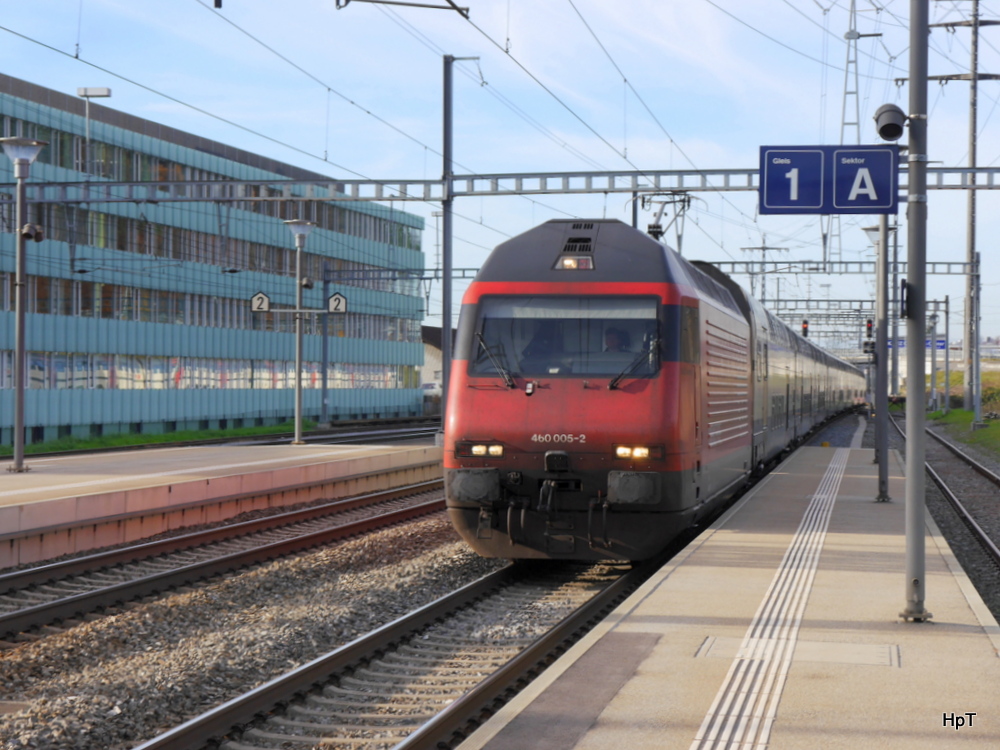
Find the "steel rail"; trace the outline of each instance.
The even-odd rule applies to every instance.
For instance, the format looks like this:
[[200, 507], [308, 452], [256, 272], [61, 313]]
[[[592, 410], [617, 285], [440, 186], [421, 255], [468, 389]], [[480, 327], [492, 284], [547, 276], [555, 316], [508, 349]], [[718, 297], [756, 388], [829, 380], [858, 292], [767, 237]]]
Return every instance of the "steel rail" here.
[[131, 563], [153, 557], [308, 520], [443, 487], [442, 479], [425, 482], [340, 500], [238, 523], [225, 525], [156, 541], [139, 544], [30, 568], [0, 574], [0, 595], [32, 585], [52, 583], [62, 578], [124, 563]]
[[[94, 519], [85, 519], [49, 526], [4, 533], [0, 531], [0, 544], [13, 540], [76, 531], [90, 526], [123, 523], [152, 516], [184, 513], [211, 505], [216, 506], [273, 495], [288, 494], [323, 486], [332, 486], [343, 482], [380, 476], [387, 473], [384, 468], [355, 474], [319, 480], [314, 479], [287, 485], [281, 485], [249, 490], [239, 490], [232, 493], [179, 504], [150, 509], [128, 510]], [[408, 469], [419, 469], [431, 466], [440, 466], [440, 461], [430, 460], [397, 468], [396, 472]]]
[[[947, 485], [941, 476], [931, 467], [930, 463], [925, 461], [925, 469], [946, 500], [956, 512], [985, 553], [991, 558], [995, 565], [1000, 566], [1000, 550], [989, 536], [975, 520], [952, 490]], [[965, 453], [956, 445], [936, 434], [928, 428], [924, 431], [935, 439], [951, 452], [972, 468], [1000, 488], [1000, 477]], [[905, 432], [894, 419], [890, 418], [890, 422], [900, 435], [905, 439]]]
[[259, 714], [267, 713], [290, 696], [309, 689], [317, 683], [323, 682], [336, 672], [370, 656], [374, 652], [387, 649], [402, 639], [516, 579], [516, 566], [510, 565], [422, 607], [292, 671], [268, 682], [138, 746], [133, 750], [189, 750], [203, 746], [210, 741], [229, 733], [234, 727], [251, 722]]
[[[261, 445], [284, 444], [292, 440], [291, 433], [274, 433], [270, 434], [235, 436], [185, 441], [146, 443], [131, 445], [33, 453], [29, 454], [32, 459], [106, 453], [130, 452], [168, 448], [219, 445]], [[402, 439], [410, 439], [437, 434], [440, 429], [440, 418], [431, 418], [428, 425], [409, 426], [385, 429], [378, 429], [386, 423], [380, 420], [371, 430], [362, 429], [360, 424], [354, 431], [348, 432], [341, 427], [330, 431], [307, 433], [303, 438], [308, 442], [322, 442], [331, 444], [348, 443], [361, 443], [367, 440]], [[13, 460], [11, 456], [0, 456], [0, 462]], [[421, 417], [418, 421], [425, 421]]]
[[0, 633], [17, 633], [45, 624], [75, 617], [82, 613], [89, 612], [223, 573], [377, 529], [385, 526], [443, 510], [445, 501], [440, 499], [392, 511], [365, 519], [228, 554], [209, 560], [190, 564], [166, 571], [0, 615]]
[[[512, 565], [464, 587], [295, 670], [265, 684], [139, 746], [135, 750], [189, 750], [217, 740], [236, 728], [270, 712], [293, 695], [310, 689], [340, 671], [368, 658], [371, 654], [387, 650], [408, 636], [518, 579], [518, 567]], [[544, 669], [552, 659], [645, 581], [667, 559], [665, 555], [630, 570], [480, 683], [456, 700], [396, 746], [396, 750], [428, 750], [448, 745], [455, 738], [461, 738]]]
[[[440, 426], [435, 426], [400, 428], [388, 430], [364, 432], [346, 435], [304, 435], [303, 440], [308, 443], [337, 444], [345, 444], [366, 443], [385, 439], [406, 440], [433, 436], [440, 432]], [[269, 444], [285, 444], [291, 441], [291, 437], [278, 440], [269, 441]]]
[[978, 542], [996, 565], [1000, 568], [1000, 551], [987, 534], [979, 525], [944, 481], [929, 464], [925, 464], [926, 471], [950, 504], [952, 505]]
[[1000, 487], [1000, 476], [962, 450], [958, 445], [937, 433], [927, 429], [927, 433], [944, 447], [970, 466], [977, 472], [999, 487]]
[[540, 637], [505, 665], [490, 675], [475, 687], [454, 701], [432, 719], [395, 746], [393, 750], [436, 750], [441, 747], [452, 747], [455, 741], [463, 740], [512, 695], [542, 672], [555, 655], [564, 650], [636, 589], [667, 561], [669, 555], [661, 555], [633, 568], [560, 622], [557, 626]]

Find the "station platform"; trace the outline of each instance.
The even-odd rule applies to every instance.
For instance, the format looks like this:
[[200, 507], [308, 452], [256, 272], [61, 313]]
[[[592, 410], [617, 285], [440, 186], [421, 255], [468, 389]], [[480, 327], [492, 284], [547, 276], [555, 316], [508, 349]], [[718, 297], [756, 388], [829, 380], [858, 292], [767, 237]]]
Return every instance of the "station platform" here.
[[218, 521], [251, 510], [365, 493], [441, 477], [442, 448], [411, 441], [397, 444], [361, 445], [220, 445], [160, 448], [59, 457], [27, 458], [28, 472], [5, 472], [0, 463], [0, 568], [33, 562], [65, 554], [144, 538], [171, 529]]
[[888, 503], [875, 503], [878, 477], [872, 449], [803, 446], [593, 630], [462, 744], [459, 750], [655, 750], [678, 748], [852, 748], [1000, 748], [1000, 630], [928, 515], [926, 547], [926, 607], [933, 618], [920, 624], [900, 619], [905, 593], [904, 479], [899, 454], [892, 452]]

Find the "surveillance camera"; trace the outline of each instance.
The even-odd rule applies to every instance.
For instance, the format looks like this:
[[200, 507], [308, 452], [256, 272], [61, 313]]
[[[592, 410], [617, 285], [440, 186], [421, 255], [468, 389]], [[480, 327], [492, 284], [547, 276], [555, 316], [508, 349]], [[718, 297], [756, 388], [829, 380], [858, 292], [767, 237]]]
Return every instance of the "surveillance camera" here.
[[32, 239], [36, 242], [41, 242], [44, 238], [42, 225], [28, 223], [23, 226], [21, 232], [22, 236], [27, 239]]
[[311, 289], [314, 287], [314, 283], [312, 279], [308, 278], [303, 278], [301, 281], [302, 288], [307, 289]]
[[876, 125], [877, 132], [882, 139], [888, 141], [896, 141], [902, 136], [907, 118], [903, 111], [897, 106], [893, 104], [883, 104], [876, 112], [874, 118]]

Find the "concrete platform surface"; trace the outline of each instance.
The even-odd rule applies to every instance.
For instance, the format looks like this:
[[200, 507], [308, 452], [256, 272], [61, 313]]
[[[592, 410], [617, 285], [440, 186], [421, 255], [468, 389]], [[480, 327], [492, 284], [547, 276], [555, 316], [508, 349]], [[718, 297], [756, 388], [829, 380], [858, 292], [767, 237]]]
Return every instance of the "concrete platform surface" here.
[[46, 500], [188, 482], [291, 468], [312, 466], [375, 456], [408, 453], [423, 446], [410, 442], [396, 445], [283, 445], [273, 446], [217, 445], [174, 448], [151, 448], [138, 451], [100, 453], [74, 456], [26, 459], [29, 471], [19, 473], [5, 472], [0, 476], [0, 506], [17, 505]]
[[143, 539], [171, 530], [218, 522], [245, 512], [367, 493], [441, 478], [441, 447], [411, 442], [405, 444], [269, 446], [231, 445], [149, 449], [139, 451], [30, 459], [28, 473], [0, 472], [0, 568], [39, 562], [67, 554]]
[[891, 503], [875, 503], [877, 473], [872, 450], [805, 447], [774, 472], [469, 739], [460, 750], [578, 750], [696, 748], [1000, 748], [1000, 630], [928, 516], [926, 552], [926, 607], [934, 617], [923, 624], [901, 620], [905, 591], [904, 482], [898, 455], [893, 453], [890, 474]]

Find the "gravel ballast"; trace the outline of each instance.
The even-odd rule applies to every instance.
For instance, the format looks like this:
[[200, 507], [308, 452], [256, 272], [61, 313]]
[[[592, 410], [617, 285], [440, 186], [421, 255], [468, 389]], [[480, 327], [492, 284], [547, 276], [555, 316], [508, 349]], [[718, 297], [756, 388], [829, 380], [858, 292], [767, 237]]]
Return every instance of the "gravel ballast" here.
[[502, 566], [504, 562], [479, 558], [466, 548], [443, 517], [435, 517], [346, 542], [331, 548], [276, 561], [188, 593], [178, 594], [0, 653], [0, 700], [28, 702], [30, 708], [0, 718], [0, 746], [11, 750], [34, 749], [114, 750], [129, 748], [406, 613]]
[[[1000, 619], [1000, 573], [929, 476], [925, 482], [926, 511], [934, 520], [955, 556], [995, 619]], [[983, 455], [982, 451], [970, 450], [970, 446], [960, 445], [962, 449], [996, 472], [1000, 467], [995, 457]], [[888, 435], [890, 448], [898, 451], [901, 458], [905, 460], [905, 442], [895, 429], [890, 427]], [[866, 448], [874, 448], [874, 421], [870, 419], [863, 443]], [[963, 491], [962, 486], [953, 486], [952, 490], [962, 499]], [[905, 503], [905, 497], [893, 498], [893, 502]], [[991, 525], [995, 526], [997, 510], [993, 510], [994, 519]], [[959, 462], [958, 457], [950, 457], [951, 461]], [[933, 606], [929, 603], [928, 607], [933, 613]], [[993, 542], [998, 543], [994, 534]]]

